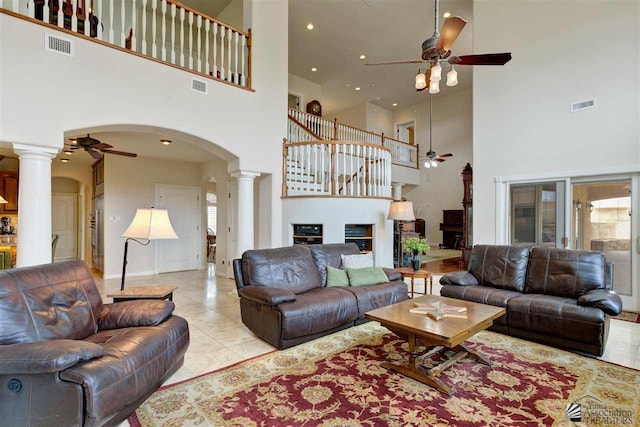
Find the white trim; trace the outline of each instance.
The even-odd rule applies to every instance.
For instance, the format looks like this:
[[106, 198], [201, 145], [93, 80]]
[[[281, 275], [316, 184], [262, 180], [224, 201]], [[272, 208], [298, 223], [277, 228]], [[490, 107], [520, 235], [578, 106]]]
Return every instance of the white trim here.
[[532, 183], [552, 180], [556, 181], [564, 179], [575, 179], [584, 177], [593, 178], [604, 176], [627, 174], [640, 173], [640, 164], [636, 165], [619, 166], [606, 168], [568, 171], [548, 172], [527, 175], [499, 176], [494, 177], [494, 182], [512, 183], [527, 182], [532, 182]]
[[[127, 278], [133, 277], [148, 276], [153, 276], [157, 274], [153, 271], [146, 271], [148, 272], [143, 272], [131, 273], [127, 272], [126, 277]], [[114, 279], [120, 279], [123, 277], [122, 276], [121, 272], [117, 274], [105, 275], [103, 276], [103, 280]]]
[[300, 93], [293, 91], [289, 90], [287, 95], [291, 95], [297, 97], [299, 101], [299, 107], [297, 110], [302, 112], [306, 112], [306, 106], [304, 103], [304, 97], [302, 93]]

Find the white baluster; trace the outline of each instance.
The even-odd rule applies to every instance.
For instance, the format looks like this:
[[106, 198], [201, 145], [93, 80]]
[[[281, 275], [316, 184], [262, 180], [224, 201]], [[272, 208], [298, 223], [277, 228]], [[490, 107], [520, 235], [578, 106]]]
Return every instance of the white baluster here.
[[137, 29], [136, 27], [137, 21], [135, 0], [131, 2], [132, 6], [131, 25], [132, 31], [131, 44], [131, 48], [133, 52], [137, 51], [137, 36], [136, 38]]
[[[19, 0], [13, 0], [12, 7], [11, 11], [19, 13]], [[61, 9], [62, 8], [58, 9], [61, 10]]]
[[[62, 1], [64, 0], [55, 0], [58, 4], [57, 20], [57, 24], [59, 28], [64, 28], [64, 21], [63, 6]], [[17, 1], [14, 1], [14, 5], [16, 5]]]
[[90, 27], [89, 12], [90, 8], [88, 3], [90, 3], [90, 0], [89, 1], [85, 0], [84, 2], [83, 11], [85, 17], [84, 22], [84, 35], [86, 36], [90, 36]]
[[[350, 154], [350, 163], [349, 176], [350, 180], [349, 185], [349, 195], [353, 195], [354, 193], [354, 169], [353, 164], [354, 156], [353, 158], [354, 145], [350, 144], [349, 148]], [[356, 161], [356, 168], [358, 168], [358, 161]], [[357, 176], [358, 171], [355, 171]]]
[[125, 17], [126, 13], [125, 8], [125, 0], [121, 0], [121, 6], [120, 10], [121, 20], [121, 27], [120, 42], [120, 46], [124, 48], [125, 48], [126, 44], [125, 25]]
[[217, 65], [217, 44], [218, 24], [215, 22], [213, 22], [213, 50], [212, 65], [212, 69], [213, 77], [217, 77], [217, 72], [218, 68]]
[[210, 57], [209, 46], [209, 40], [210, 22], [207, 18], [205, 21], [205, 74], [209, 75], [210, 70], [209, 55]]
[[157, 36], [157, 18], [156, 14], [157, 10], [157, 0], [152, 0], [151, 6], [152, 14], [152, 34], [151, 38], [152, 46], [152, 58], [158, 58], [157, 51], [157, 44], [156, 40]]
[[167, 60], [166, 37], [166, 17], [167, 5], [166, 0], [161, 0], [162, 23], [161, 32], [162, 30], [161, 53], [161, 58], [164, 62]]
[[[43, 5], [43, 21], [49, 23], [50, 21], [50, 13], [49, 2], [47, 1], [45, 1]], [[34, 8], [35, 10], [35, 6], [34, 4]]]
[[192, 11], [189, 11], [189, 63], [188, 67], [189, 69], [193, 69], [193, 29], [194, 15]]
[[28, 0], [27, 2], [27, 6], [28, 16], [31, 18], [35, 18], [35, 4], [33, 0]]
[[175, 38], [176, 32], [175, 22], [176, 12], [176, 6], [175, 4], [171, 4], [171, 63], [174, 64], [176, 63]]
[[246, 39], [247, 39], [245, 35], [242, 35], [241, 38], [241, 71], [240, 69], [241, 75], [240, 83], [242, 86], [246, 86], [246, 79], [245, 58], [245, 53]]
[[239, 36], [238, 32], [234, 32], [234, 81], [235, 83], [240, 84], [240, 82], [238, 70], [238, 36]]
[[227, 50], [228, 54], [227, 69], [227, 76], [226, 80], [230, 81], [233, 77], [231, 74], [231, 48], [232, 30], [229, 28], [227, 28]]
[[[101, 25], [101, 22], [103, 22], [102, 16], [102, 0], [98, 0], [97, 5], [97, 11], [94, 11], [94, 16], [97, 18], [96, 23], [97, 38], [102, 41], [103, 31], [103, 25]], [[112, 0], [107, 0], [110, 1]]]
[[147, 36], [146, 32], [147, 16], [146, 9], [147, 1], [149, 0], [141, 0], [142, 2], [141, 20], [142, 22], [142, 40], [141, 53], [145, 55], [146, 55], [147, 51]]
[[201, 38], [202, 18], [199, 14], [197, 17], [196, 23], [197, 27], [197, 70], [198, 72], [202, 72], [201, 50]]
[[225, 45], [225, 41], [224, 43], [226, 32], [226, 27], [225, 27], [221, 25], [220, 32], [220, 40], [221, 38], [220, 47], [220, 52], [221, 56], [220, 65], [220, 78], [225, 80], [226, 76], [226, 69], [224, 65], [225, 51], [224, 47]]
[[114, 20], [114, 1], [116, 0], [108, 0], [109, 2], [109, 43], [114, 44], [115, 44]]
[[180, 66], [184, 67], [184, 61], [185, 57], [184, 52], [184, 27], [185, 13], [185, 9], [180, 8]]
[[77, 32], [77, 0], [72, 0], [71, 7], [72, 7], [71, 18], [71, 29], [73, 32]]

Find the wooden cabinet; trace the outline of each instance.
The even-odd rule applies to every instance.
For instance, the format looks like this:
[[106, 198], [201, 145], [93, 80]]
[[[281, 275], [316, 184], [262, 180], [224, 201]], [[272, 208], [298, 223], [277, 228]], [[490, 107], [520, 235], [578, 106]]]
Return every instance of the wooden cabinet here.
[[97, 160], [92, 166], [93, 174], [93, 197], [104, 195], [104, 158]]
[[462, 252], [459, 264], [459, 267], [466, 269], [468, 265], [470, 253], [473, 246], [473, 229], [472, 231], [473, 218], [472, 214], [473, 210], [473, 187], [472, 168], [468, 162], [463, 169], [461, 175], [463, 180], [464, 194], [462, 203], [463, 207], [463, 219], [462, 242]]
[[357, 245], [361, 252], [373, 252], [373, 224], [345, 224], [345, 243], [352, 242]]
[[5, 204], [0, 204], [0, 212], [5, 213], [18, 214], [18, 172], [0, 172], [0, 195], [8, 202]]
[[443, 240], [441, 246], [442, 248], [451, 249], [462, 249], [463, 217], [463, 210], [443, 210], [443, 221], [440, 225], [440, 229], [443, 234]]
[[293, 245], [304, 245], [323, 244], [323, 224], [293, 224]]

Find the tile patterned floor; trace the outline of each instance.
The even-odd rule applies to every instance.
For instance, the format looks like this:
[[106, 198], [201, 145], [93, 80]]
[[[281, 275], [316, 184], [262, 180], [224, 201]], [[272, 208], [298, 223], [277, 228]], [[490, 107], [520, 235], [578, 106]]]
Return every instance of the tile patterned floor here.
[[[205, 270], [172, 273], [127, 279], [126, 286], [161, 285], [169, 285], [178, 286], [173, 298], [176, 305], [175, 313], [187, 319], [190, 325], [191, 341], [183, 367], [166, 382], [171, 383], [183, 380], [275, 350], [275, 348], [256, 337], [241, 322], [238, 299], [233, 280], [216, 277], [212, 263], [209, 268]], [[640, 369], [640, 324], [612, 319], [607, 348], [601, 359], [622, 365]], [[106, 291], [118, 290], [120, 285], [119, 279], [104, 280], [95, 278], [104, 299]], [[440, 288], [438, 281], [440, 276], [433, 276], [433, 293], [439, 296]], [[416, 290], [425, 291], [421, 280], [416, 280]], [[125, 422], [123, 426], [129, 425]]]

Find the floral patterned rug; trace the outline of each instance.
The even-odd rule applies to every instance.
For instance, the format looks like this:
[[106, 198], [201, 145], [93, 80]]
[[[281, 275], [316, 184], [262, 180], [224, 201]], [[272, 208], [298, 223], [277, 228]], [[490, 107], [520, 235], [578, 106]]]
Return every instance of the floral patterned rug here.
[[620, 315], [613, 317], [615, 319], [627, 321], [636, 323], [640, 323], [640, 313], [628, 311], [623, 311]]
[[[278, 351], [180, 383], [161, 388], [146, 401], [128, 420], [132, 426], [477, 426], [574, 426], [574, 421], [589, 425], [638, 425], [640, 371], [600, 361], [484, 330], [465, 343], [494, 361], [492, 368], [465, 358], [438, 376], [455, 390], [454, 396], [448, 396], [423, 384], [380, 367], [382, 360], [404, 361], [407, 344], [374, 322], [370, 322], [284, 351]], [[448, 350], [435, 355], [434, 359], [450, 356]]]

